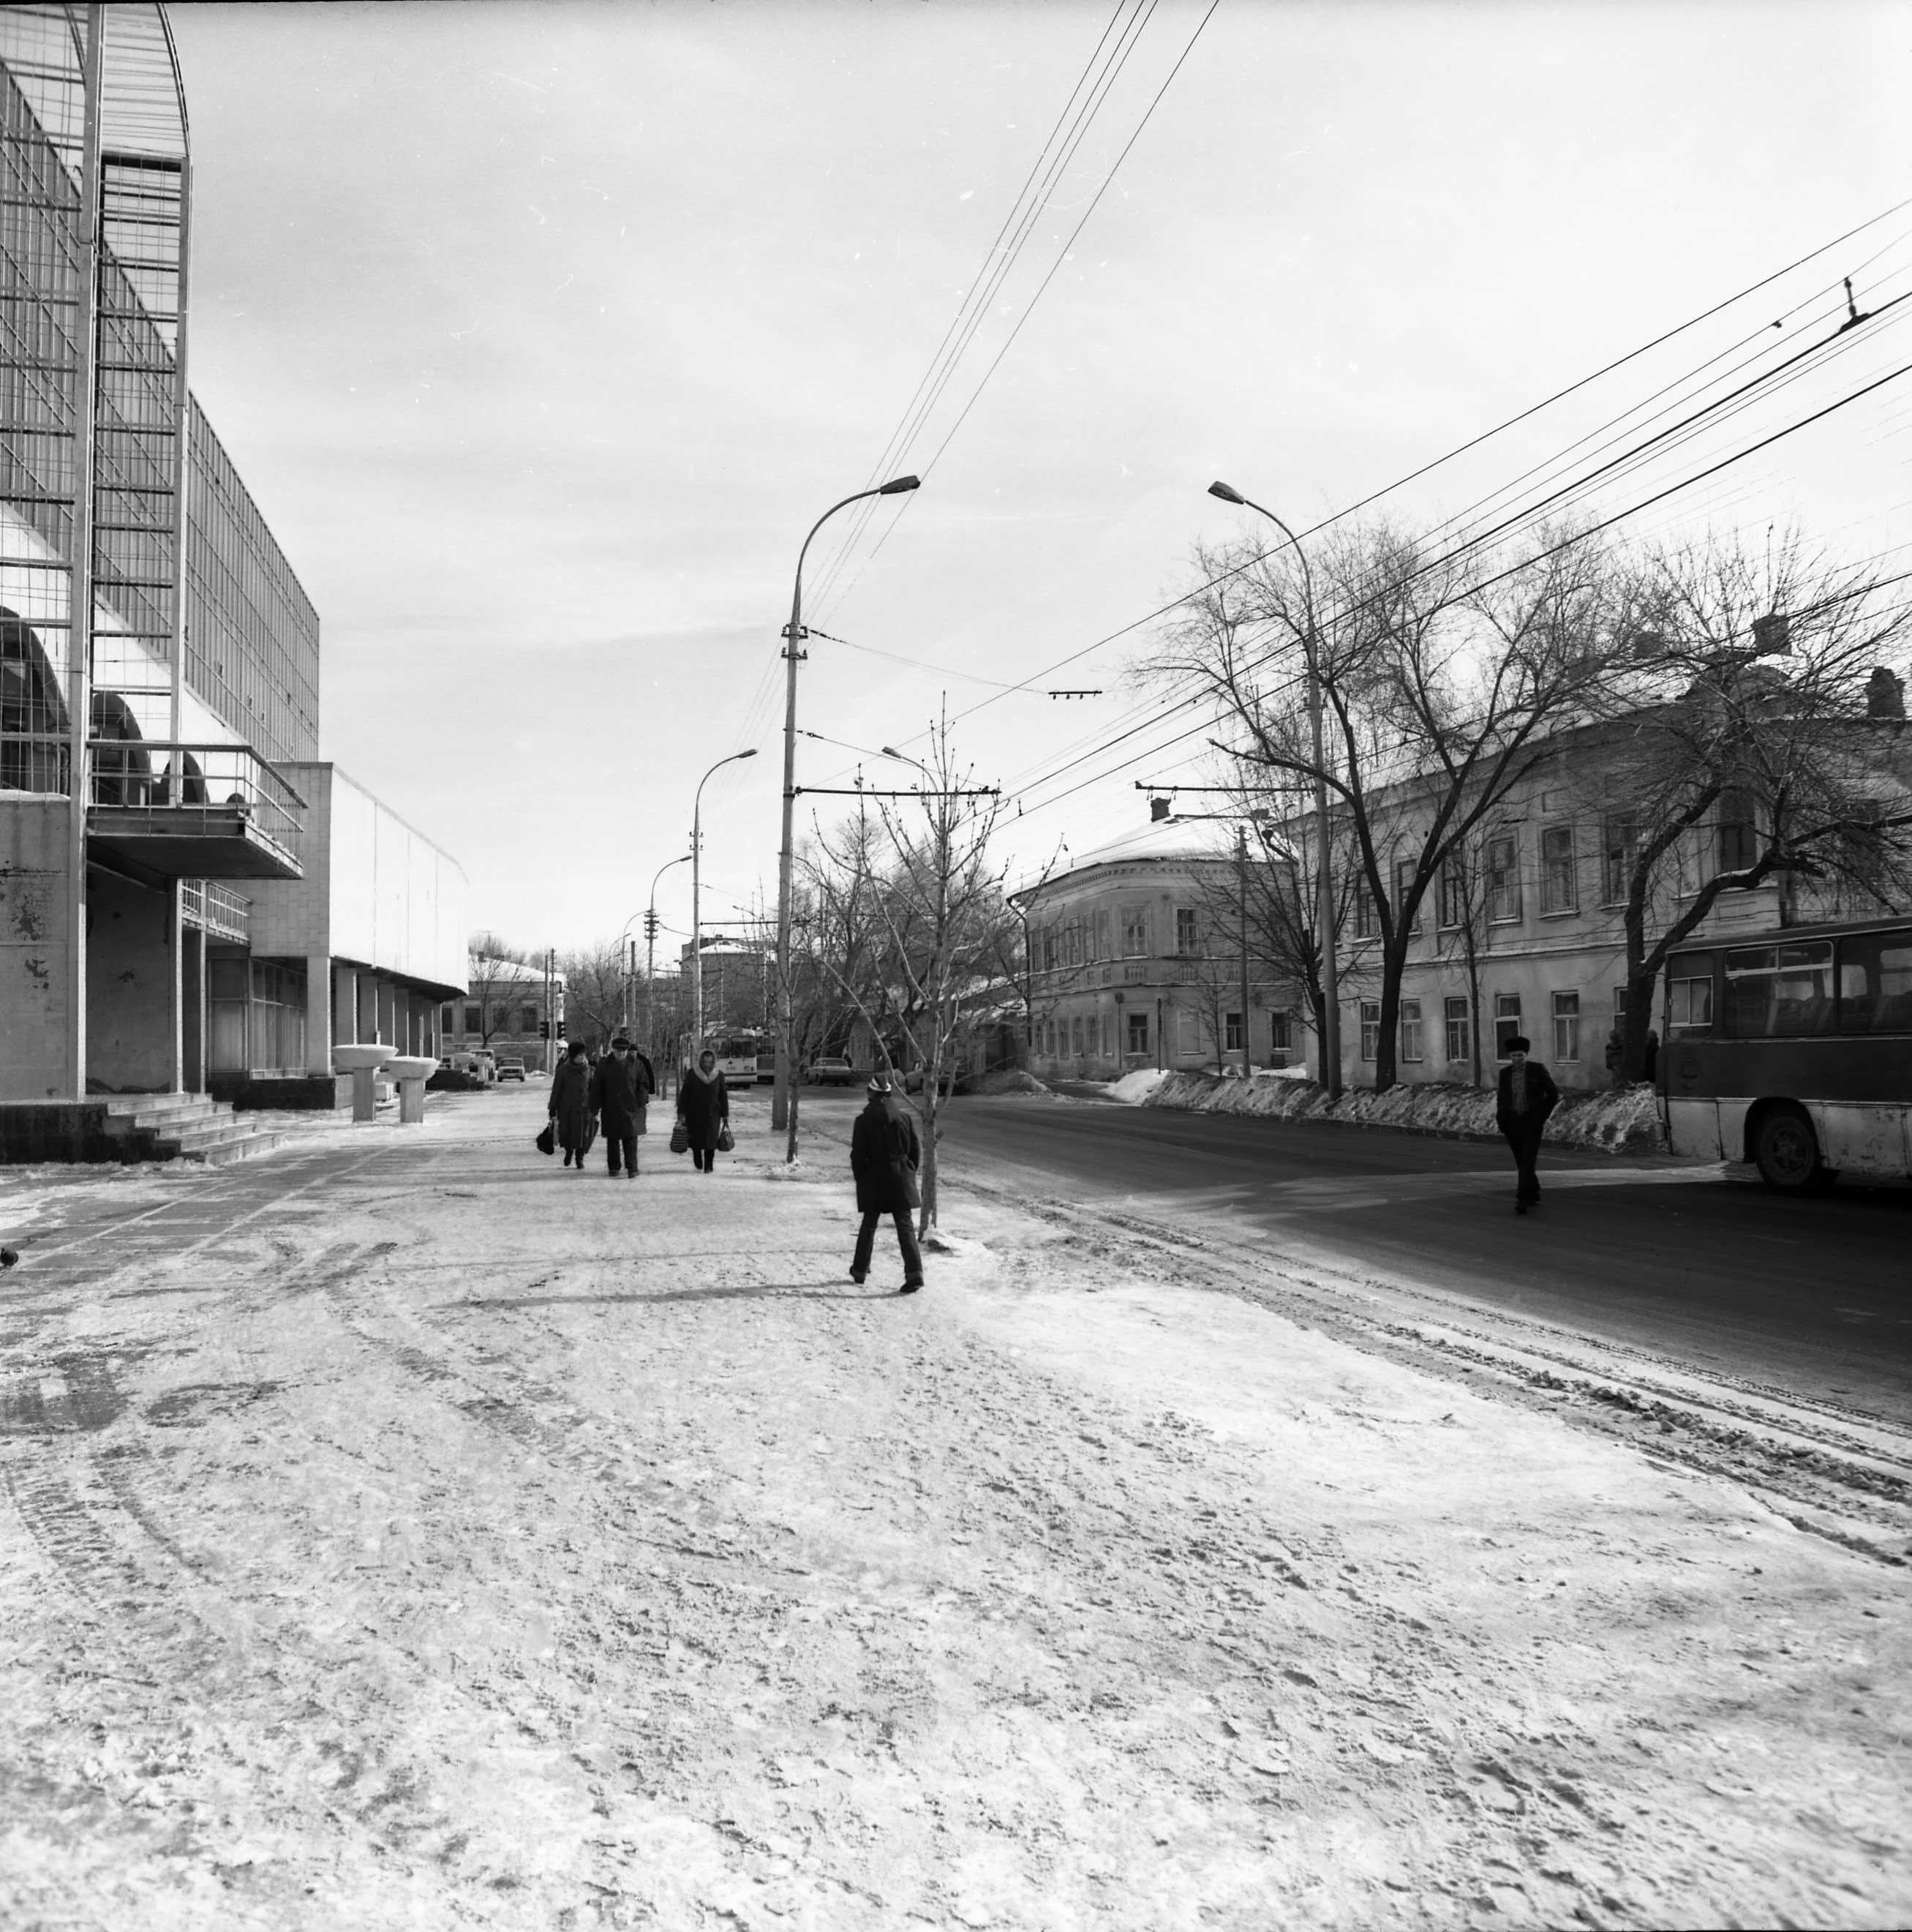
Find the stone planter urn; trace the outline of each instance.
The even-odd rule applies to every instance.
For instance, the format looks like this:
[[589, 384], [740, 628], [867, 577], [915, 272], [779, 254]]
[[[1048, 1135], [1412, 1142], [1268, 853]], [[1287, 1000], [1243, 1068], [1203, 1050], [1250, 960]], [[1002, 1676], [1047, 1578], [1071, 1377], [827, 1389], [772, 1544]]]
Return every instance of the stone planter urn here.
[[394, 1055], [385, 1062], [385, 1072], [397, 1084], [400, 1096], [401, 1124], [422, 1124], [425, 1116], [425, 1082], [439, 1064], [437, 1059], [430, 1056]]
[[353, 1118], [355, 1122], [373, 1120], [376, 1112], [375, 1076], [377, 1070], [392, 1058], [394, 1049], [387, 1045], [373, 1043], [334, 1046], [332, 1054], [336, 1070], [352, 1074], [353, 1082]]

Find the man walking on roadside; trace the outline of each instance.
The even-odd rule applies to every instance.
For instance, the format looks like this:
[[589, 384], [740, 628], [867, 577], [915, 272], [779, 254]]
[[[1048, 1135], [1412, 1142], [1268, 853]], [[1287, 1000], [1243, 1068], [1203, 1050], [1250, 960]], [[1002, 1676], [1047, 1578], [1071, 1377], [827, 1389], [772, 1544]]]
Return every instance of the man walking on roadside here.
[[1517, 1164], [1516, 1212], [1524, 1214], [1541, 1198], [1536, 1162], [1545, 1121], [1560, 1101], [1559, 1091], [1545, 1066], [1527, 1059], [1530, 1044], [1524, 1036], [1515, 1036], [1509, 1042], [1509, 1064], [1499, 1072], [1496, 1123], [1509, 1143]]
[[591, 1077], [589, 1105], [598, 1116], [605, 1142], [609, 1175], [616, 1178], [622, 1167], [628, 1178], [635, 1179], [638, 1173], [637, 1138], [647, 1131], [646, 1113], [652, 1090], [647, 1066], [628, 1037], [620, 1034], [612, 1040], [610, 1053], [598, 1064]]
[[924, 1286], [922, 1262], [912, 1220], [913, 1212], [922, 1204], [918, 1174], [921, 1161], [920, 1142], [914, 1122], [898, 1101], [889, 1080], [880, 1073], [868, 1082], [867, 1106], [853, 1126], [851, 1147], [851, 1164], [862, 1220], [850, 1273], [851, 1280], [862, 1284], [870, 1270], [877, 1226], [886, 1213], [894, 1219], [906, 1273], [901, 1293], [913, 1294]]

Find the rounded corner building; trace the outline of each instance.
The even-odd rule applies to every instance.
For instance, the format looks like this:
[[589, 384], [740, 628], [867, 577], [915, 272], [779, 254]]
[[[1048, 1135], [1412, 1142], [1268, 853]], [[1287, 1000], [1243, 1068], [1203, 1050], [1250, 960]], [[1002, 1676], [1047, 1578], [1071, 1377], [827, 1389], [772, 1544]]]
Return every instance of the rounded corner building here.
[[210, 1116], [231, 1105], [337, 1105], [339, 1047], [436, 1056], [440, 1003], [466, 988], [465, 878], [454, 861], [320, 756], [319, 616], [187, 386], [192, 165], [184, 92], [164, 8], [121, 3], [0, 8], [0, 1160], [112, 1159], [232, 1148], [244, 1137]]

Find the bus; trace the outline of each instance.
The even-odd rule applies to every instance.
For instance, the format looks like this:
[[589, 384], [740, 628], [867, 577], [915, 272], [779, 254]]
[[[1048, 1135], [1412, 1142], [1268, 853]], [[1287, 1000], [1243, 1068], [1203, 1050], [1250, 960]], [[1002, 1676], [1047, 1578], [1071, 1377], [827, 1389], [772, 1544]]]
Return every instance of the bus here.
[[1668, 961], [1657, 1082], [1669, 1147], [1674, 1154], [1755, 1163], [1769, 1186], [1796, 1194], [1840, 1177], [1885, 1180], [1912, 1179], [1912, 919], [1902, 916], [1725, 935], [1675, 954]]
[[718, 1066], [730, 1088], [748, 1087], [773, 1080], [775, 1061], [769, 1036], [758, 1030], [748, 1030], [709, 1036], [705, 1044], [716, 1054]]

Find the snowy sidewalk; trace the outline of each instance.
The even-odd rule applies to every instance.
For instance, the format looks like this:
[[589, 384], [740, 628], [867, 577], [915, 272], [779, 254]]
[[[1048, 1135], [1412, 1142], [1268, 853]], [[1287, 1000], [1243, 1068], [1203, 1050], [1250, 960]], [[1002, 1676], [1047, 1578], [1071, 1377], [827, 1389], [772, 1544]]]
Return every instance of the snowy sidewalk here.
[[739, 1102], [739, 1155], [706, 1180], [651, 1136], [634, 1185], [538, 1158], [539, 1094], [439, 1097], [422, 1133], [370, 1128], [267, 1158], [221, 1227], [61, 1280], [33, 1256], [0, 1286], [1, 1923], [24, 1927], [1061, 1927], [1896, 1924], [1912, 1915], [1906, 1846], [1908, 1575], [1797, 1532], [1734, 1490], [1356, 1351], [1202, 1283], [1198, 1257], [1167, 1272], [955, 1187], [944, 1219], [968, 1240], [904, 1299], [892, 1238], [866, 1289], [845, 1278], [854, 1222], [841, 1147], [850, 1108], [805, 1099], [807, 1166], [785, 1177], [757, 1100]]

